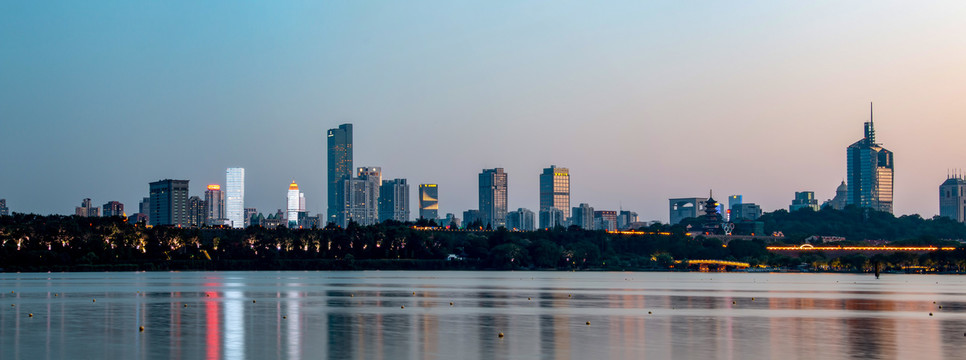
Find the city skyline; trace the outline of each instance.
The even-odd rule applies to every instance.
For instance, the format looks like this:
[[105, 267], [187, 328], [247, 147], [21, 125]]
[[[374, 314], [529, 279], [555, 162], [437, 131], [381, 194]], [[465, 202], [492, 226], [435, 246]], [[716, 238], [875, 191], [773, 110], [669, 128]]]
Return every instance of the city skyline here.
[[[791, 2], [692, 5], [672, 3], [626, 4], [505, 4], [478, 8], [471, 5], [385, 4], [372, 12], [359, 5], [235, 5], [201, 4], [198, 12], [185, 12], [177, 3], [150, 8], [93, 4], [0, 4], [0, 41], [7, 45], [0, 49], [0, 111], [4, 157], [0, 157], [0, 196], [14, 212], [70, 214], [82, 198], [125, 203], [130, 214], [150, 181], [187, 178], [196, 184], [222, 183], [226, 166], [247, 168], [245, 205], [267, 213], [284, 207], [277, 189], [298, 178], [310, 213], [325, 213], [324, 130], [346, 122], [357, 126], [354, 157], [414, 184], [440, 184], [440, 215], [476, 208], [478, 170], [500, 166], [513, 175], [507, 209], [538, 209], [539, 170], [555, 163], [572, 170], [571, 205], [585, 203], [599, 210], [632, 209], [644, 220], [667, 220], [667, 199], [701, 196], [710, 188], [721, 194], [742, 194], [766, 211], [787, 208], [794, 192], [813, 191], [819, 203], [834, 196], [836, 186], [847, 177], [843, 148], [860, 136], [857, 125], [867, 120], [866, 102], [875, 101], [877, 135], [896, 155], [894, 214], [938, 215], [935, 191], [950, 168], [966, 168], [966, 156], [956, 135], [965, 129], [966, 109], [959, 105], [966, 74], [959, 66], [966, 58], [960, 22], [966, 8], [961, 2], [932, 3], [911, 7], [896, 3], [807, 4]], [[116, 153], [63, 151], [109, 143]], [[205, 14], [226, 14], [216, 27]], [[190, 195], [202, 196], [200, 185]], [[450, 16], [424, 17], [427, 12]]]

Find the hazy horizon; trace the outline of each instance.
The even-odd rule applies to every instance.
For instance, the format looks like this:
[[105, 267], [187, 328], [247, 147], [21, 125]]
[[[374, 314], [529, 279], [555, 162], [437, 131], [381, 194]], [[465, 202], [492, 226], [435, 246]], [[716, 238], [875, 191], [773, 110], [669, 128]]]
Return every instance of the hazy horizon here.
[[509, 209], [538, 209], [538, 174], [551, 164], [571, 169], [572, 207], [585, 202], [599, 210], [633, 210], [643, 220], [668, 221], [668, 198], [706, 196], [712, 188], [718, 201], [736, 193], [768, 210], [787, 209], [796, 191], [814, 191], [820, 202], [830, 198], [846, 174], [846, 147], [860, 138], [873, 101], [877, 142], [895, 153], [895, 214], [938, 215], [938, 189], [950, 169], [966, 168], [966, 152], [959, 136], [966, 128], [966, 69], [966, 2], [912, 3], [895, 1], [828, 2], [756, 1], [745, 3], [616, 2], [400, 3], [70, 2], [0, 2], [0, 196], [13, 212], [71, 214], [84, 197], [99, 205], [120, 200], [131, 215], [148, 192], [148, 183], [166, 178], [191, 180], [191, 195], [202, 196], [206, 184], [224, 184], [226, 167], [246, 168], [246, 205], [267, 213], [283, 208], [289, 182], [297, 181], [312, 214], [325, 213], [325, 131], [346, 122], [354, 125], [354, 166], [381, 166], [385, 179], [406, 178], [411, 186], [411, 217], [418, 216], [417, 188], [420, 183], [439, 183], [440, 215], [477, 208], [477, 176], [483, 168], [503, 167], [508, 174]]

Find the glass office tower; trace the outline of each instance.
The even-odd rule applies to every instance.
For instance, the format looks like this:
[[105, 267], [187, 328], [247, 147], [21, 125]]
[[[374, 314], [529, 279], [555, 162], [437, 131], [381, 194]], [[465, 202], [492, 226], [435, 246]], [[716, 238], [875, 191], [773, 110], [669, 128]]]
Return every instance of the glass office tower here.
[[226, 171], [226, 189], [225, 212], [229, 225], [234, 228], [245, 228], [244, 207], [244, 184], [245, 172], [244, 168], [228, 168]]

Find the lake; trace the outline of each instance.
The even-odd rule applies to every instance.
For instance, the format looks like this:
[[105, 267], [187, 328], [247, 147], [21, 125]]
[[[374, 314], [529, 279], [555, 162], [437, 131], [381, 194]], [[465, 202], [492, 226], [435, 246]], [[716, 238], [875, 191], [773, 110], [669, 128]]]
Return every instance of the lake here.
[[861, 358], [901, 359], [962, 358], [966, 352], [966, 276], [884, 274], [878, 281], [870, 274], [818, 274], [615, 272], [425, 272], [410, 271], [292, 272], [4, 273], [0, 273], [0, 359], [282, 359], [305, 358], [358, 359], [810, 359]]

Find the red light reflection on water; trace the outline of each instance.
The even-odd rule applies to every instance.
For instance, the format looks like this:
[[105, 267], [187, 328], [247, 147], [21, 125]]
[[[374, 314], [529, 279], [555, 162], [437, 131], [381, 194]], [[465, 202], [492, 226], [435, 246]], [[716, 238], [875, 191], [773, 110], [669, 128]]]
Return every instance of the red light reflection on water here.
[[[220, 342], [221, 344], [220, 323], [220, 302], [218, 293], [213, 291], [207, 291], [205, 306], [207, 331], [206, 332], [206, 359], [220, 359], [221, 355]], [[219, 284], [205, 283], [205, 287], [214, 287]]]

